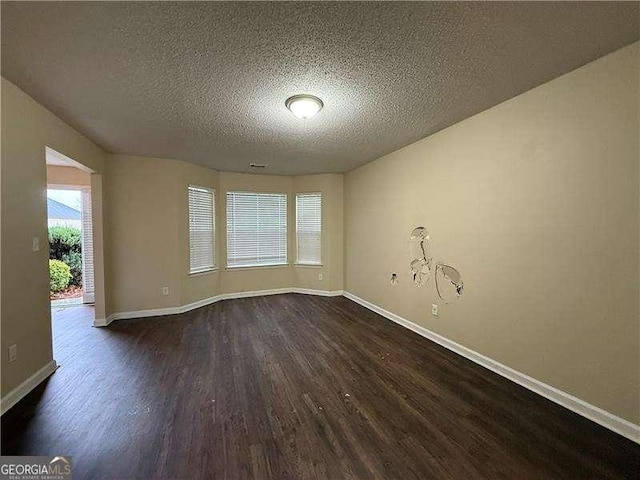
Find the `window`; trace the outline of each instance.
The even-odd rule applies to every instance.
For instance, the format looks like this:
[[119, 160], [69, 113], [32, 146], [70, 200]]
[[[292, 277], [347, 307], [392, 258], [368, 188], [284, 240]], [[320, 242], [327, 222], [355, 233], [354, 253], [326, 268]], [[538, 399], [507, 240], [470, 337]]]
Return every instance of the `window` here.
[[322, 193], [306, 193], [296, 195], [296, 227], [297, 249], [297, 264], [306, 264], [317, 265], [321, 264], [321, 215]]
[[281, 265], [287, 263], [287, 194], [235, 192], [227, 192], [227, 267], [263, 266], [268, 265]]
[[200, 273], [212, 270], [215, 266], [214, 246], [215, 238], [215, 198], [214, 191], [203, 187], [193, 186], [188, 186], [189, 215], [190, 274]]

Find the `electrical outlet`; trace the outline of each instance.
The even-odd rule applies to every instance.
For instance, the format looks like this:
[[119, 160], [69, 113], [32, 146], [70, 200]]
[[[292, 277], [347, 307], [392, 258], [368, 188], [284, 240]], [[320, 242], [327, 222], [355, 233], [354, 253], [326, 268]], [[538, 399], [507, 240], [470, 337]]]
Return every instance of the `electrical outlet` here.
[[437, 317], [439, 317], [439, 306], [436, 304], [432, 304], [431, 308], [431, 312], [432, 316]]
[[37, 252], [40, 251], [40, 244], [39, 237], [33, 237], [32, 240], [32, 250], [33, 252]]
[[323, 275], [322, 273], [318, 273], [318, 280], [322, 281], [323, 279]]
[[18, 351], [17, 344], [13, 344], [8, 347], [9, 363], [12, 363], [16, 361], [18, 356]]
[[169, 287], [167, 286], [166, 286], [162, 288], [162, 295], [165, 296], [169, 295], [170, 291]]

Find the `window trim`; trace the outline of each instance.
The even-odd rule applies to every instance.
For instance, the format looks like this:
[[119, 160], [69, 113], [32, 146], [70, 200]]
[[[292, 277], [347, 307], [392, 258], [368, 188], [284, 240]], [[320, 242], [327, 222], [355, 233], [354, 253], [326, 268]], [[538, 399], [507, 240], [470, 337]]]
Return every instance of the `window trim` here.
[[[296, 260], [294, 264], [295, 266], [314, 267], [323, 267], [323, 245], [324, 227], [323, 229], [324, 196], [322, 191], [306, 191], [302, 192], [294, 192], [295, 202], [294, 208], [295, 210], [294, 228], [295, 240], [295, 250]], [[298, 243], [298, 224], [297, 201], [297, 196], [303, 196], [306, 195], [320, 195], [320, 213], [321, 211], [320, 220], [320, 260], [317, 262], [301, 262], [298, 258], [299, 254]]]
[[[218, 270], [216, 250], [217, 225], [216, 216], [217, 209], [216, 206], [216, 189], [190, 183], [187, 186], [187, 223], [189, 252], [188, 275], [190, 276], [202, 276]], [[212, 244], [213, 266], [191, 270], [191, 233], [189, 191], [192, 189], [197, 190], [197, 189], [209, 192], [212, 194], [213, 216]]]
[[206, 275], [210, 273], [215, 272], [219, 270], [219, 267], [215, 266], [213, 268], [209, 268], [205, 270], [200, 271], [196, 271], [192, 273], [188, 273], [189, 277], [196, 277]]
[[250, 265], [232, 266], [226, 266], [225, 269], [228, 270], [250, 270], [254, 269], [273, 268], [281, 268], [290, 266], [290, 263], [274, 263], [272, 264], [254, 264]]
[[[289, 235], [290, 221], [289, 223], [290, 193], [279, 191], [261, 191], [239, 190], [226, 190], [224, 193], [224, 212], [225, 226], [224, 230], [225, 236], [225, 270], [244, 270], [270, 268], [278, 268], [287, 267], [291, 265], [289, 258]], [[235, 194], [270, 195], [279, 195], [285, 197], [285, 220], [286, 224], [285, 233], [285, 243], [286, 241], [285, 255], [286, 261], [282, 262], [263, 264], [229, 265], [228, 234], [229, 217], [228, 214], [228, 194]]]

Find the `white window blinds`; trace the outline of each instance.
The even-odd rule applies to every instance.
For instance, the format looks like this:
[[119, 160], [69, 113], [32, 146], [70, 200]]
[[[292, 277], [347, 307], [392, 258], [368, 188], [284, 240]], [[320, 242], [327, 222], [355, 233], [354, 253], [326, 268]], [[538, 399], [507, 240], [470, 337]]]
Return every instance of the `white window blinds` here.
[[214, 261], [215, 223], [215, 200], [214, 191], [206, 188], [194, 186], [188, 186], [189, 206], [189, 230], [190, 252], [190, 274], [205, 272], [213, 269], [215, 265]]
[[272, 265], [287, 264], [287, 194], [256, 193], [242, 192], [227, 192], [227, 267], [234, 267]]
[[82, 244], [82, 279], [83, 303], [93, 303], [95, 299], [94, 264], [93, 259], [93, 237], [92, 216], [91, 193], [90, 189], [84, 189], [81, 194], [81, 200], [82, 236], [81, 234]]
[[306, 193], [296, 195], [296, 227], [297, 249], [297, 263], [302, 264], [321, 264], [321, 221], [322, 197], [321, 193]]

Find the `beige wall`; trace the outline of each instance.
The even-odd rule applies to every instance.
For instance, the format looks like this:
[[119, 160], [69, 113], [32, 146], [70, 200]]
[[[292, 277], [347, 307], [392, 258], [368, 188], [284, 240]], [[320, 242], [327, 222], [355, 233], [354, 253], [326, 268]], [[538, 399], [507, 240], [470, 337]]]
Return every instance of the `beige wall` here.
[[[1, 83], [1, 213], [2, 221], [1, 244], [1, 338], [0, 342], [1, 366], [1, 389], [2, 397], [52, 360], [51, 329], [49, 298], [46, 196], [47, 174], [44, 148], [48, 146], [99, 173], [102, 169], [105, 154], [100, 148], [56, 117], [3, 77]], [[5, 361], [7, 349], [10, 344], [18, 344], [19, 358], [14, 364]], [[32, 252], [32, 237], [39, 237], [40, 252]]]
[[[188, 163], [180, 162], [182, 169], [182, 175], [179, 189], [180, 207], [178, 223], [181, 233], [179, 237], [180, 241], [181, 263], [180, 272], [182, 288], [182, 305], [187, 305], [191, 303], [218, 295], [221, 290], [220, 283], [221, 249], [220, 244], [222, 220], [223, 216], [220, 207], [219, 175], [217, 171], [193, 165]], [[187, 189], [189, 185], [197, 185], [215, 190], [215, 214], [216, 236], [214, 257], [218, 269], [212, 272], [194, 275], [189, 275], [189, 239], [188, 216], [188, 193]]]
[[[452, 340], [635, 423], [640, 423], [639, 216], [639, 47], [638, 42], [345, 175], [345, 252], [346, 290]], [[408, 240], [411, 229], [419, 224], [429, 228], [434, 258], [458, 267], [466, 284], [463, 296], [456, 304], [441, 306], [440, 318], [430, 316], [430, 304], [437, 302], [432, 278], [422, 289], [412, 285], [408, 263]], [[398, 272], [400, 285], [390, 286], [390, 273]]]
[[[106, 196], [109, 212], [107, 223], [107, 241], [109, 246], [108, 273], [110, 298], [109, 313], [146, 310], [181, 306], [218, 295], [219, 289], [219, 271], [189, 276], [188, 186], [193, 184], [214, 189], [218, 195], [218, 172], [176, 160], [116, 155], [109, 155], [107, 162], [107, 181]], [[169, 287], [169, 295], [162, 295], [163, 287]], [[220, 211], [216, 209], [217, 225], [220, 221]], [[215, 257], [219, 260], [219, 250]]]
[[[109, 313], [136, 311], [183, 306], [221, 294], [296, 287], [330, 290], [342, 290], [342, 230], [342, 175], [317, 175], [298, 177], [242, 174], [215, 171], [176, 160], [114, 155], [110, 155], [106, 163], [106, 201], [108, 205], [107, 240], [109, 247], [108, 269]], [[288, 197], [288, 266], [226, 269], [226, 195], [227, 191], [244, 191], [286, 193]], [[187, 188], [189, 183], [214, 189], [216, 198], [216, 271], [189, 276], [188, 196]], [[323, 267], [295, 267], [295, 192], [321, 191], [323, 195]], [[163, 286], [171, 288], [168, 296], [161, 295]], [[323, 272], [323, 281], [317, 280], [317, 272]]]
[[[285, 176], [257, 175], [221, 172], [220, 188], [221, 192], [221, 210], [226, 210], [226, 193], [230, 191], [248, 191], [282, 193], [288, 194], [288, 267], [266, 267], [231, 269], [225, 269], [223, 273], [223, 293], [230, 293], [292, 287], [322, 290], [341, 290], [343, 265], [342, 259], [343, 229], [342, 214], [343, 176], [339, 174], [310, 175], [293, 177]], [[319, 267], [300, 266], [296, 265], [295, 209], [295, 193], [318, 192], [323, 193], [323, 223], [322, 246], [323, 265]], [[226, 225], [223, 215], [220, 241], [223, 259], [226, 259]], [[318, 280], [318, 273], [322, 273], [324, 280]]]
[[[131, 311], [179, 306], [181, 302], [181, 280], [180, 271], [182, 256], [180, 249], [180, 201], [181, 162], [150, 158], [109, 155], [106, 164], [105, 196], [107, 205], [106, 240], [108, 245], [107, 272], [110, 312]], [[170, 293], [166, 296], [162, 295], [163, 286], [169, 287]]]
[[[343, 174], [326, 174], [324, 175], [314, 175], [298, 176], [293, 178], [293, 188], [295, 193], [305, 193], [318, 192], [322, 193], [322, 246], [321, 251], [322, 267], [294, 265], [294, 278], [296, 286], [300, 288], [335, 291], [343, 289]], [[295, 262], [296, 247], [294, 242], [292, 262]], [[323, 275], [323, 280], [318, 279], [319, 272]], [[295, 215], [292, 221], [295, 226]], [[292, 204], [295, 210], [295, 203]]]
[[272, 193], [284, 193], [288, 195], [287, 208], [288, 212], [287, 219], [288, 226], [287, 247], [287, 254], [289, 265], [274, 267], [255, 267], [226, 269], [226, 214], [222, 215], [218, 238], [220, 243], [221, 261], [219, 266], [223, 269], [222, 286], [222, 293], [230, 293], [294, 287], [293, 267], [291, 265], [295, 254], [293, 229], [288, 227], [294, 226], [294, 207], [292, 201], [293, 184], [291, 176], [260, 175], [220, 172], [220, 195], [218, 201], [222, 213], [226, 212], [226, 193], [230, 191], [240, 191]]
[[91, 183], [91, 173], [87, 171], [84, 171], [74, 167], [67, 167], [51, 165], [46, 165], [47, 184], [50, 186], [62, 186], [85, 187], [90, 187]]

